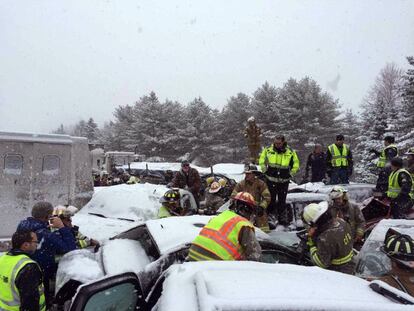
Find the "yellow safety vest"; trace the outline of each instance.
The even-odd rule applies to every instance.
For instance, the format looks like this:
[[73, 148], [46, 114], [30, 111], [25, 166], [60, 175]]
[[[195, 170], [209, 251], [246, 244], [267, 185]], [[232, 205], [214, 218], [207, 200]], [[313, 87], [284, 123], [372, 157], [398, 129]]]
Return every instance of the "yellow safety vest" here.
[[349, 154], [349, 149], [348, 145], [344, 144], [343, 143], [342, 154], [336, 144], [333, 144], [328, 147], [332, 157], [331, 161], [332, 167], [347, 167], [348, 165], [348, 161], [347, 157]]
[[398, 154], [398, 149], [396, 145], [392, 144], [384, 148], [381, 153], [377, 164], [377, 167], [382, 168], [386, 166], [387, 160], [385, 155], [385, 151], [390, 148], [395, 148], [397, 151], [397, 156]]
[[[259, 165], [261, 168], [262, 172], [266, 172], [269, 167], [279, 169], [284, 169], [289, 170], [290, 175], [294, 175], [298, 171], [299, 167], [299, 160], [297, 154], [294, 150], [289, 147], [286, 147], [286, 151], [282, 153], [277, 153], [273, 148], [272, 144], [270, 147], [263, 149], [259, 159]], [[270, 176], [266, 175], [267, 179], [274, 182], [288, 182], [291, 178], [277, 178]], [[293, 165], [290, 169], [290, 163], [293, 157]]]
[[[254, 230], [254, 226], [249, 221], [232, 211], [228, 210], [213, 218], [210, 221], [202, 230], [192, 243], [214, 254], [222, 260], [237, 260], [241, 259], [243, 252], [242, 248], [239, 242], [239, 234], [242, 228], [246, 226]], [[215, 258], [211, 258], [203, 254], [197, 252], [190, 248], [189, 255], [190, 258], [195, 261], [210, 260], [216, 260]]]
[[[0, 310], [16, 311], [20, 311], [20, 295], [15, 283], [18, 273], [28, 264], [37, 264], [37, 263], [24, 254], [14, 256], [6, 254], [0, 257]], [[40, 310], [46, 310], [44, 291], [43, 282], [39, 286], [39, 291], [40, 297], [39, 302]]]
[[401, 192], [401, 188], [398, 182], [398, 178], [400, 173], [403, 172], [407, 173], [410, 177], [411, 175], [412, 185], [410, 195], [411, 198], [414, 198], [414, 193], [413, 178], [411, 174], [406, 170], [402, 168], [400, 170], [394, 171], [389, 175], [388, 184], [387, 196], [390, 198], [397, 198], [400, 192]]

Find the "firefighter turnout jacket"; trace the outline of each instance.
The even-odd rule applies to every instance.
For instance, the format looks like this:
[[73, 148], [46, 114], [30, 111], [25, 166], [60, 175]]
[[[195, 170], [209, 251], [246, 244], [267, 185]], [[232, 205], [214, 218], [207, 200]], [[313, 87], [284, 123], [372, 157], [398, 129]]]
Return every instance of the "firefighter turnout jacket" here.
[[308, 243], [311, 259], [314, 264], [322, 268], [349, 274], [354, 274], [354, 263], [352, 262], [353, 254], [353, 243], [350, 225], [343, 220], [338, 218], [332, 220], [322, 228], [318, 229], [318, 233], [315, 238], [309, 238]]

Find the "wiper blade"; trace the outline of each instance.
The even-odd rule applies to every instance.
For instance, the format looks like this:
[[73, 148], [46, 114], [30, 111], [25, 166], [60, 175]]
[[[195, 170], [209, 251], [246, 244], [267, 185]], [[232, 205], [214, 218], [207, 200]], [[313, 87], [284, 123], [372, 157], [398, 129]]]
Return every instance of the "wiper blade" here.
[[103, 218], [107, 218], [105, 215], [97, 213], [91, 213], [89, 212], [88, 214]]
[[88, 214], [103, 218], [110, 219], [116, 219], [126, 221], [133, 222], [136, 220], [126, 218], [118, 217], [119, 218], [115, 217], [108, 217], [102, 214], [96, 213], [91, 213], [89, 212]]

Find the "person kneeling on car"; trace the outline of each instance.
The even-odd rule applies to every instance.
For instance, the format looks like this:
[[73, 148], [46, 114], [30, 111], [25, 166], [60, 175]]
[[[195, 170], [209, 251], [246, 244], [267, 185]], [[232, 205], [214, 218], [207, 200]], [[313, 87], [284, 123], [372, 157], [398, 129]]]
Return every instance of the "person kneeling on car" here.
[[224, 260], [243, 260], [260, 261], [261, 257], [261, 248], [256, 238], [254, 227], [251, 221], [253, 219], [256, 207], [256, 203], [254, 198], [250, 193], [244, 192], [239, 192], [232, 200], [229, 210], [223, 212], [209, 221], [200, 232], [191, 245], [187, 261]]
[[313, 202], [304, 208], [303, 217], [304, 222], [309, 226], [308, 231], [308, 239], [307, 244], [309, 247], [310, 257], [313, 263], [318, 266], [325, 269], [341, 272], [353, 275], [355, 266], [353, 260], [353, 242], [351, 229], [349, 224], [340, 218], [334, 217], [332, 213], [328, 208], [328, 203], [324, 201], [317, 204]]
[[[162, 204], [159, 210], [158, 214], [158, 218], [164, 218], [174, 216], [186, 216], [194, 214], [193, 209], [192, 211], [191, 204], [188, 197], [185, 201], [184, 206], [181, 206], [181, 195], [179, 189], [171, 189], [166, 191], [159, 201]], [[182, 198], [185, 199], [185, 197]]]

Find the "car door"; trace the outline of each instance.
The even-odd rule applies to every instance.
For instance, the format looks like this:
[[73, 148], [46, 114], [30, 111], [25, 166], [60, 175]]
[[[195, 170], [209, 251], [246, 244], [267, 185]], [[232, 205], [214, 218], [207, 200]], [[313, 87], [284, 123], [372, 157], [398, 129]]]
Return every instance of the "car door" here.
[[67, 310], [72, 311], [115, 311], [138, 310], [147, 310], [147, 306], [143, 296], [139, 280], [134, 273], [130, 272], [116, 275], [91, 283], [81, 286], [73, 300], [73, 302]]

